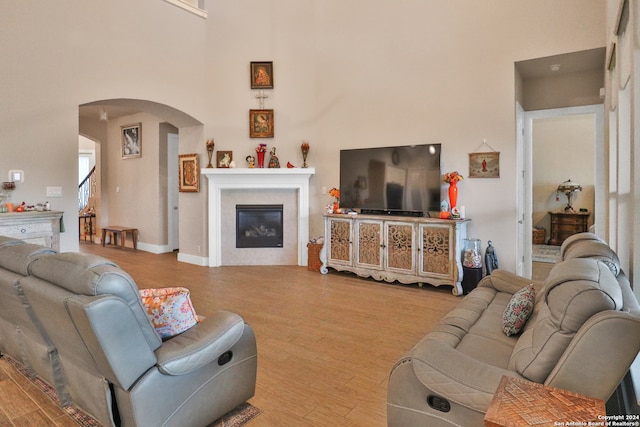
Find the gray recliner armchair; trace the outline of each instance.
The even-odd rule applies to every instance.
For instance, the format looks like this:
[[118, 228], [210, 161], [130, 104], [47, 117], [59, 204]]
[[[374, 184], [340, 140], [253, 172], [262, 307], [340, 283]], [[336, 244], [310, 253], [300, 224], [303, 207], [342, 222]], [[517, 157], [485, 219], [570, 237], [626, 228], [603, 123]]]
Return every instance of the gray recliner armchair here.
[[130, 276], [110, 261], [96, 256], [77, 253], [64, 253], [39, 257], [29, 264], [29, 275], [18, 281], [17, 290], [41, 324], [47, 338], [57, 349], [59, 366], [53, 368], [62, 372], [64, 391], [72, 401], [105, 425], [142, 426], [206, 426], [253, 396], [255, 389], [257, 358], [255, 337], [251, 329], [239, 315], [230, 312], [218, 311], [183, 333], [163, 342], [153, 327], [142, 305], [137, 286]]

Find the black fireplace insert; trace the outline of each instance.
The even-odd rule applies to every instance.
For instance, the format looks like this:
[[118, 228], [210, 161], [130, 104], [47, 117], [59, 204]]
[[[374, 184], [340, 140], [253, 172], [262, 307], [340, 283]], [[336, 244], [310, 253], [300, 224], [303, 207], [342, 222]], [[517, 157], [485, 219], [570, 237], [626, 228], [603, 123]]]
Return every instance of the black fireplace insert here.
[[261, 205], [236, 205], [236, 248], [281, 248], [283, 245], [283, 205], [259, 204]]

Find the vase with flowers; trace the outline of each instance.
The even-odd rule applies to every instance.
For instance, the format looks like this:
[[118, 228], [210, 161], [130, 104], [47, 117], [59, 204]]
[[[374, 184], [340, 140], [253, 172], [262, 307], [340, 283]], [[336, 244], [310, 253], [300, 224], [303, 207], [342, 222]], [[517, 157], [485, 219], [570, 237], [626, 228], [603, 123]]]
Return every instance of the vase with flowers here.
[[333, 207], [333, 213], [340, 213], [339, 203], [340, 199], [340, 189], [334, 187], [329, 190], [329, 195], [333, 197], [334, 198]]
[[266, 150], [266, 144], [264, 143], [260, 143], [256, 148], [257, 158], [258, 168], [264, 168], [264, 161]]
[[443, 176], [443, 182], [449, 184], [448, 192], [451, 211], [457, 206], [458, 189], [457, 186], [458, 181], [460, 181], [464, 178], [456, 171], [452, 172], [446, 173]]

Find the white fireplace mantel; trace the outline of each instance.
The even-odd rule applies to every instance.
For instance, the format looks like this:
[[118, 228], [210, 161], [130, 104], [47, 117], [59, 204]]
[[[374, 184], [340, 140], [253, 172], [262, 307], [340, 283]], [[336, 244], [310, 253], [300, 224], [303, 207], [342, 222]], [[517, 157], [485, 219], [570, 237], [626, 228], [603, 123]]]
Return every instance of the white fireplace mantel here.
[[222, 231], [221, 204], [223, 191], [232, 190], [277, 189], [292, 189], [298, 191], [298, 213], [297, 217], [298, 225], [298, 266], [307, 266], [307, 254], [306, 245], [309, 239], [309, 181], [311, 176], [315, 174], [315, 168], [202, 168], [201, 173], [208, 178], [208, 185], [209, 263], [209, 267], [218, 267], [222, 265], [222, 242], [221, 235]]

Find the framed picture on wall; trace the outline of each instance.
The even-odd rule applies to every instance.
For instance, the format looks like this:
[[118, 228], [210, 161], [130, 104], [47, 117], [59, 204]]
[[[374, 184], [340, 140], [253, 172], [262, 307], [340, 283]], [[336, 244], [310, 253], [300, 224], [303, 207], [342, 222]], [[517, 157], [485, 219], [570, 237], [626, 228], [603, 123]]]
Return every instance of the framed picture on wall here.
[[274, 138], [274, 109], [266, 109], [264, 110], [250, 110], [249, 118], [250, 138]]
[[273, 89], [274, 85], [273, 66], [273, 62], [250, 62], [251, 84], [251, 89]]
[[496, 151], [491, 152], [481, 152], [469, 153], [469, 178], [500, 178], [500, 170], [499, 159], [500, 153]]
[[179, 155], [179, 192], [199, 192], [199, 178], [200, 174], [198, 154], [194, 153], [195, 154], [185, 154]]
[[136, 158], [141, 157], [141, 123], [140, 123], [123, 126], [121, 126], [121, 146], [122, 158], [125, 159]]

